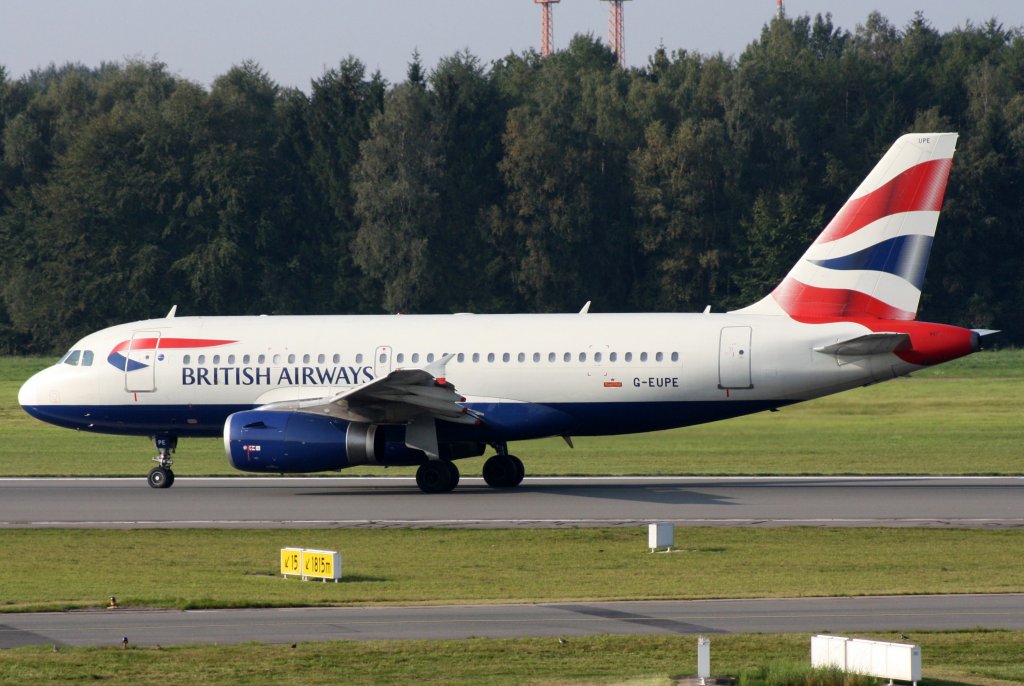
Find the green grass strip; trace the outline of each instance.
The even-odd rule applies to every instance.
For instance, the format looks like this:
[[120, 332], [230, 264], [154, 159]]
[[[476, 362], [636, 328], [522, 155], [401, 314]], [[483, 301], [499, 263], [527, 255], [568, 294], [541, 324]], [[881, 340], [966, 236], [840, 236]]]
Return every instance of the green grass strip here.
[[[293, 648], [288, 645], [177, 646], [161, 648], [100, 648], [78, 649], [35, 647], [0, 651], [0, 684], [100, 682], [107, 684], [166, 684], [191, 683], [300, 685], [315, 683], [373, 684], [538, 684], [617, 684], [670, 686], [677, 677], [696, 674], [696, 636], [598, 636], [569, 638], [563, 645], [553, 638], [440, 641], [347, 642], [302, 643]], [[1024, 669], [1019, 658], [1024, 652], [1024, 632], [1014, 631], [919, 633], [911, 638], [922, 646], [924, 686], [963, 684], [990, 686], [1024, 682]], [[737, 634], [712, 636], [712, 673], [723, 675], [737, 675], [781, 662], [809, 664], [809, 634]], [[859, 634], [881, 640], [900, 640], [895, 634]]]
[[[907, 594], [1020, 592], [1024, 587], [1024, 568], [1019, 561], [1024, 542], [1023, 530], [963, 530], [816, 528], [710, 528], [676, 529], [677, 553], [649, 554], [645, 527], [591, 529], [423, 530], [0, 530], [5, 572], [0, 577], [0, 612], [102, 606], [115, 595], [123, 606], [173, 608], [537, 602], [601, 600], [730, 598]], [[279, 549], [290, 546], [341, 551], [345, 580], [326, 584], [282, 579], [278, 573]]]

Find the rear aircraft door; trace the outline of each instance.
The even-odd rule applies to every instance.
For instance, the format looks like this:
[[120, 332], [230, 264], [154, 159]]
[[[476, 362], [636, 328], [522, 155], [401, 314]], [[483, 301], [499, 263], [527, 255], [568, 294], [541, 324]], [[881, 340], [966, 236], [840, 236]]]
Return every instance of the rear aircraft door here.
[[747, 326], [722, 327], [720, 337], [719, 388], [724, 389], [747, 389], [752, 388], [751, 377], [751, 327]]
[[391, 370], [391, 364], [392, 350], [390, 346], [380, 346], [376, 348], [374, 355], [374, 365], [375, 379], [379, 379], [388, 375]]
[[125, 353], [125, 391], [130, 392], [152, 392], [156, 391], [155, 380], [155, 373], [160, 337], [160, 331], [135, 331]]

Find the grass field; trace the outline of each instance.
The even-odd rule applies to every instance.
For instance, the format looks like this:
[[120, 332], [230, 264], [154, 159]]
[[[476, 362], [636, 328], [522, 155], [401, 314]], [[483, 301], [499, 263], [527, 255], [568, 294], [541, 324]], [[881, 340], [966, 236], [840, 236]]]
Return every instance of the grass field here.
[[[647, 554], [645, 529], [630, 529], [458, 530], [0, 530], [5, 571], [0, 576], [0, 612], [98, 607], [114, 594], [126, 606], [179, 608], [313, 605], [485, 603], [489, 602], [987, 592], [1018, 592], [1024, 589], [1024, 531], [885, 529], [677, 529], [678, 554]], [[516, 444], [530, 474], [1021, 474], [1024, 437], [1024, 350], [978, 355], [904, 379], [765, 414], [686, 429], [626, 437], [578, 438], [572, 452], [558, 439]], [[297, 645], [175, 646], [158, 649], [21, 649], [0, 651], [0, 684], [100, 681], [113, 684], [185, 683], [306, 684], [312, 679], [327, 683], [508, 684], [672, 684], [673, 677], [696, 672], [694, 636], [602, 637], [573, 638], [565, 645], [546, 639], [301, 644]], [[144, 475], [154, 449], [143, 439], [83, 434], [47, 426], [25, 415], [16, 404], [17, 387], [34, 371], [53, 361], [34, 358], [0, 358], [0, 475]], [[1024, 632], [978, 631], [913, 635], [923, 648], [926, 684], [994, 686], [1024, 682]], [[713, 637], [713, 671], [735, 675], [777, 659], [807, 662], [808, 635], [722, 635]], [[338, 585], [281, 580], [276, 573], [278, 549], [289, 545], [342, 550], [346, 579]], [[182, 440], [174, 470], [184, 476], [236, 474], [227, 465], [218, 440]], [[463, 474], [475, 474], [481, 461], [460, 462]], [[352, 471], [347, 474], [384, 474], [382, 470]]]
[[[112, 594], [123, 606], [192, 609], [215, 607], [444, 604], [571, 601], [1014, 592], [1024, 590], [1024, 567], [1020, 563], [1024, 530], [963, 530], [812, 528], [697, 528], [676, 531], [678, 553], [650, 554], [647, 550], [646, 527], [630, 528], [459, 530], [430, 529], [198, 530], [0, 530], [4, 572], [0, 577], [0, 611], [46, 610], [104, 606]], [[343, 556], [344, 581], [337, 584], [314, 584], [280, 578], [277, 557], [282, 546], [339, 550]]]
[[[321, 684], [530, 684], [547, 686], [578, 684], [614, 684], [634, 686], [669, 686], [679, 676], [696, 674], [696, 636], [599, 636], [571, 638], [564, 645], [552, 638], [489, 640], [302, 643], [293, 648], [288, 645], [182, 646], [120, 650], [115, 648], [63, 649], [55, 653], [49, 646], [0, 651], [0, 684], [99, 682], [107, 684], [183, 684], [208, 683], [298, 685]], [[922, 647], [924, 686], [951, 686], [955, 684], [994, 686], [1024, 682], [1024, 631], [914, 633], [912, 639]], [[712, 673], [733, 676], [778, 661], [809, 664], [809, 636], [805, 634], [739, 634], [712, 636]], [[866, 634], [861, 636], [899, 642], [896, 634]]]
[[[511, 447], [524, 461], [529, 475], [938, 474], [1024, 474], [1024, 349], [982, 353], [901, 379], [768, 413], [676, 430], [627, 436], [575, 438], [575, 451], [558, 439], [523, 442]], [[26, 415], [16, 403], [17, 390], [26, 377], [54, 360], [38, 358], [0, 358], [0, 476], [108, 475], [143, 476], [155, 451], [146, 439], [88, 434], [51, 427]], [[214, 439], [182, 439], [174, 469], [179, 476], [239, 474], [227, 465], [221, 441]], [[458, 463], [464, 475], [477, 475], [483, 460], [469, 460]], [[364, 468], [343, 473], [381, 475], [385, 470]], [[412, 474], [410, 469], [389, 469], [386, 474]]]

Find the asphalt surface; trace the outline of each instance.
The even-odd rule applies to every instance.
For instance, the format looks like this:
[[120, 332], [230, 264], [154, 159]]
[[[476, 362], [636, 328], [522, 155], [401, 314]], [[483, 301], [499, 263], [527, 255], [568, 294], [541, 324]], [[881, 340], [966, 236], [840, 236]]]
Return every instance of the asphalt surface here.
[[141, 611], [107, 610], [82, 612], [3, 615], [0, 619], [0, 649], [35, 644], [66, 646], [118, 646], [125, 636], [131, 645], [220, 644], [254, 641], [277, 643], [338, 640], [453, 639], [473, 637], [503, 638], [533, 636], [571, 637], [600, 634], [716, 634], [742, 632], [779, 632], [848, 633], [873, 630], [906, 632], [912, 642], [914, 631], [976, 628], [980, 626], [1024, 630], [1024, 594], [1000, 595], [915, 596], [749, 600], [674, 601], [474, 606], [268, 609], [200, 611]]
[[0, 527], [99, 527], [108, 528], [175, 527], [215, 528], [631, 526], [660, 520], [688, 526], [893, 526], [997, 528], [1024, 527], [1024, 477], [756, 477], [528, 478], [517, 489], [497, 490], [486, 487], [480, 478], [465, 478], [452, 493], [427, 495], [418, 491], [412, 478], [178, 478], [170, 490], [149, 489], [144, 479], [0, 479]]
[[[633, 526], [663, 520], [686, 526], [902, 526], [1000, 528], [1024, 526], [1024, 477], [783, 477], [643, 478], [528, 478], [520, 488], [504, 492], [487, 488], [480, 479], [464, 479], [452, 494], [420, 494], [411, 478], [262, 478], [178, 479], [170, 490], [151, 490], [143, 479], [0, 479], [0, 527], [132, 528], [145, 527], [270, 528], [305, 527], [516, 527]], [[935, 596], [413, 607], [258, 609], [178, 612], [122, 610], [0, 615], [0, 648], [37, 644], [88, 646], [118, 645], [125, 635], [134, 645], [394, 639], [455, 639], [468, 637], [571, 636], [598, 634], [675, 633], [917, 631], [984, 627], [1024, 629], [1024, 594]]]

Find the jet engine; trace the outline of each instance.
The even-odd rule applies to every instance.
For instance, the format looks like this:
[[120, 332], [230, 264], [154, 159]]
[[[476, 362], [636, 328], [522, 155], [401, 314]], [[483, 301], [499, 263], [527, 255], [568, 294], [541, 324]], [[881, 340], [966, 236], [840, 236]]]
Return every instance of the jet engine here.
[[337, 470], [362, 464], [416, 464], [426, 459], [423, 452], [406, 447], [403, 441], [386, 441], [384, 428], [373, 424], [355, 423], [329, 417], [298, 412], [253, 410], [234, 413], [226, 419], [224, 430], [225, 448], [230, 464], [239, 470], [254, 472], [283, 472], [298, 473]]

